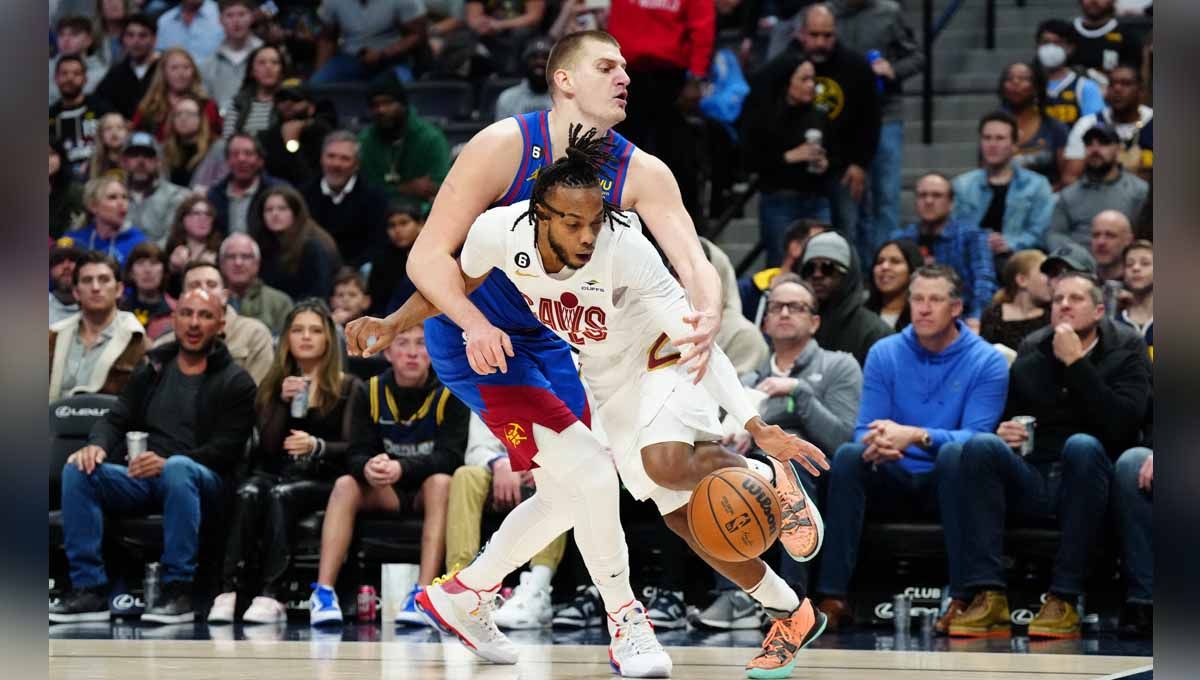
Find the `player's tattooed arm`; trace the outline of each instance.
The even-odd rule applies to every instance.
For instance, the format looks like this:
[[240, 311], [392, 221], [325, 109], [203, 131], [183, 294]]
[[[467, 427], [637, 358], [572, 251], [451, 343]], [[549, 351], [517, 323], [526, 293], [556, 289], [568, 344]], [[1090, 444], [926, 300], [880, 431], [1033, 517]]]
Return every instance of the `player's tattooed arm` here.
[[[371, 356], [387, 347], [395, 336], [421, 323], [425, 320], [441, 313], [420, 291], [416, 291], [394, 312], [383, 319], [365, 316], [350, 322], [345, 329], [347, 348], [350, 355], [367, 357]], [[468, 295], [480, 286], [487, 276], [474, 278], [463, 275], [465, 288]]]

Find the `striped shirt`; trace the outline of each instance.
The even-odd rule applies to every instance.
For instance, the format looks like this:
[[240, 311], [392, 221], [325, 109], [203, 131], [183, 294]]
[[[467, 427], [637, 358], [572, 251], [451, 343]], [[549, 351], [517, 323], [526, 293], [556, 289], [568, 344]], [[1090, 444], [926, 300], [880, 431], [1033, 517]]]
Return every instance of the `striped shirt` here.
[[227, 139], [237, 132], [242, 132], [253, 135], [269, 128], [271, 114], [275, 105], [273, 101], [261, 101], [256, 99], [251, 102], [251, 107], [241, 130], [234, 129], [240, 114], [236, 102], [231, 104], [228, 112], [224, 117], [222, 138]]

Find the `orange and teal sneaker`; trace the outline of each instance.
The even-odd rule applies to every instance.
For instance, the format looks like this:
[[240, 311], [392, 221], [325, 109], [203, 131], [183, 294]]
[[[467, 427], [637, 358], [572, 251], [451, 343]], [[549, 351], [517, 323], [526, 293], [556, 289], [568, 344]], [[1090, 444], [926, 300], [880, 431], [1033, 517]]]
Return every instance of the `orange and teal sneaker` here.
[[798, 652], [809, 645], [824, 632], [827, 620], [826, 615], [814, 608], [810, 600], [805, 598], [798, 608], [787, 616], [775, 619], [763, 643], [761, 652], [745, 666], [747, 677], [753, 679], [767, 679], [786, 678], [790, 676], [796, 664]]
[[779, 541], [792, 559], [801, 562], [811, 561], [819, 551], [823, 541], [824, 526], [821, 516], [814, 503], [807, 496], [798, 478], [798, 473], [792, 464], [778, 460], [772, 456], [767, 456], [773, 466], [775, 475], [774, 485], [781, 506], [781, 529]]

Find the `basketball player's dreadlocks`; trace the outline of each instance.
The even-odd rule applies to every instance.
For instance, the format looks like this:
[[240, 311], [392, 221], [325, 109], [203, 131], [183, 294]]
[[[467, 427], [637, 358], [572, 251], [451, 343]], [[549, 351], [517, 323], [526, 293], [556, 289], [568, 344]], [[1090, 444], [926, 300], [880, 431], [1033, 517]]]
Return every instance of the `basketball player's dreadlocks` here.
[[[611, 153], [612, 144], [593, 127], [581, 134], [582, 124], [572, 124], [569, 129], [569, 142], [565, 156], [540, 170], [531, 193], [528, 211], [517, 218], [513, 227], [523, 219], [528, 219], [531, 224], [536, 224], [537, 215], [540, 208], [552, 213], [559, 214], [554, 208], [545, 203], [545, 194], [551, 187], [560, 186], [574, 188], [599, 187], [605, 169], [615, 170], [617, 160]], [[603, 215], [611, 229], [614, 222], [629, 226], [627, 220], [621, 216], [619, 207], [605, 199], [603, 203]]]

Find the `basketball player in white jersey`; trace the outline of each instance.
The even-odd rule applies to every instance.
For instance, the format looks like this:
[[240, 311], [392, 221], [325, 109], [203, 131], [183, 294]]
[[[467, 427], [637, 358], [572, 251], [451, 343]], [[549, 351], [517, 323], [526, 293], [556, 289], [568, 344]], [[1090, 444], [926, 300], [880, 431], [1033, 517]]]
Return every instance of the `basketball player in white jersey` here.
[[[806, 597], [803, 602], [761, 559], [729, 564], [705, 554], [689, 531], [685, 510], [691, 490], [706, 473], [725, 467], [751, 467], [776, 483], [784, 512], [782, 542], [794, 559], [810, 560], [819, 548], [822, 529], [816, 508], [809, 503], [786, 460], [793, 459], [817, 475], [816, 465], [828, 468], [824, 455], [812, 445], [763, 422], [747, 399], [732, 364], [719, 348], [714, 348], [708, 371], [698, 386], [692, 383], [669, 339], [687, 337], [692, 328], [684, 319], [691, 311], [684, 293], [641, 230], [636, 214], [618, 212], [601, 197], [599, 169], [606, 159], [594, 130], [579, 139], [573, 135], [567, 157], [542, 170], [529, 202], [493, 209], [476, 220], [461, 251], [461, 269], [470, 287], [496, 270], [506, 273], [539, 320], [580, 352], [580, 367], [597, 401], [597, 411], [623, 482], [635, 499], [655, 501], [669, 527], [687, 541], [697, 554], [760, 601], [775, 620], [762, 652], [746, 667], [750, 677], [786, 677], [794, 666], [796, 653], [822, 633], [825, 620]], [[753, 435], [759, 448], [773, 455], [757, 461], [728, 452], [713, 442], [720, 437], [718, 403]], [[461, 605], [439, 584], [417, 599], [436, 619], [457, 631]], [[416, 294], [396, 315], [401, 329], [435, 311]], [[459, 634], [470, 645], [485, 643]]]

